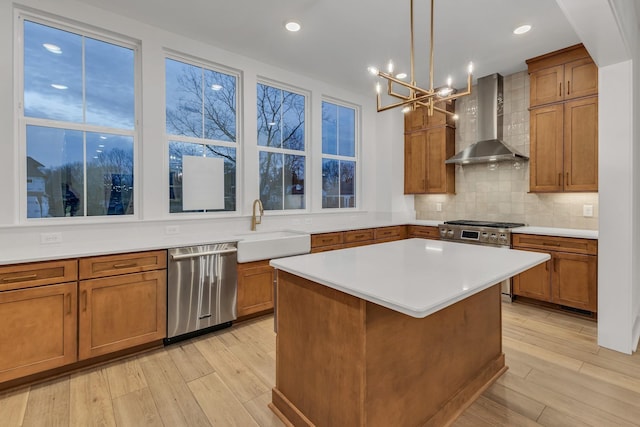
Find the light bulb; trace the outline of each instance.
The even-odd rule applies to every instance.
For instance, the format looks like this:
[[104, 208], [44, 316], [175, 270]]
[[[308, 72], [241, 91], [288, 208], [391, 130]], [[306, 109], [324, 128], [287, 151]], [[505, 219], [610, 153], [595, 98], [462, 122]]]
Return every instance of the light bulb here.
[[387, 69], [388, 73], [391, 74], [393, 73], [394, 69], [394, 65], [392, 61], [391, 60], [388, 62]]
[[379, 71], [377, 67], [371, 66], [370, 67], [369, 65], [368, 70], [372, 75], [378, 75]]
[[376, 91], [379, 95], [381, 91], [381, 87], [380, 83], [376, 83]]
[[407, 77], [407, 74], [405, 73], [398, 73], [396, 76], [396, 78], [401, 79], [403, 79]]
[[454, 121], [459, 119], [459, 115], [458, 114], [454, 114], [452, 117]]
[[468, 66], [468, 73], [471, 74], [472, 74], [473, 70], [473, 64], [471, 61]]
[[449, 76], [447, 79], [447, 86], [450, 87], [451, 87], [452, 83], [452, 78]]
[[407, 113], [411, 111], [411, 107], [409, 106], [405, 106], [401, 111], [406, 114]]

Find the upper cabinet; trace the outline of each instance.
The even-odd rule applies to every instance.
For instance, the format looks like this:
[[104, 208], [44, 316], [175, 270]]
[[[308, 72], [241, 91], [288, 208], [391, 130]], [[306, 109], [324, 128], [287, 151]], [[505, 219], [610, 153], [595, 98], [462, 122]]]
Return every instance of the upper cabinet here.
[[[436, 111], [432, 116], [427, 115], [427, 108], [419, 108], [405, 115], [405, 194], [422, 194], [455, 193], [455, 173], [454, 164], [446, 165], [444, 161], [455, 154], [455, 131], [454, 122], [451, 116]], [[454, 103], [437, 106], [448, 111], [454, 111]]]
[[596, 192], [598, 187], [598, 73], [597, 68], [582, 45], [577, 45], [527, 60], [530, 77], [530, 192]]

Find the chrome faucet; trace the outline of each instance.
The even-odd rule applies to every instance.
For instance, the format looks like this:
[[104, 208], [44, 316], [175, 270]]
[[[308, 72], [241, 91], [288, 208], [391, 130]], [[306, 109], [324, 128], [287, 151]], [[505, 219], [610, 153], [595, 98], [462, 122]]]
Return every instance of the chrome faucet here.
[[[253, 209], [251, 225], [251, 231], [256, 231], [256, 226], [257, 224], [261, 224], [261, 220], [264, 213], [264, 211], [262, 203], [260, 199], [256, 199], [253, 203]], [[256, 206], [260, 207], [259, 208], [259, 218], [256, 217]]]

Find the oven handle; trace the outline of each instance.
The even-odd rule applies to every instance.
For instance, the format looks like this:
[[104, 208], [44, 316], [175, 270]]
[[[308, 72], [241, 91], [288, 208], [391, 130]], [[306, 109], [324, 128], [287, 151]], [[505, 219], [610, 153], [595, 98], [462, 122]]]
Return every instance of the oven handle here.
[[230, 248], [232, 249], [227, 249], [212, 251], [199, 252], [195, 253], [185, 254], [172, 255], [172, 260], [179, 260], [183, 259], [194, 258], [203, 256], [214, 255], [224, 254], [237, 252], [237, 248]]

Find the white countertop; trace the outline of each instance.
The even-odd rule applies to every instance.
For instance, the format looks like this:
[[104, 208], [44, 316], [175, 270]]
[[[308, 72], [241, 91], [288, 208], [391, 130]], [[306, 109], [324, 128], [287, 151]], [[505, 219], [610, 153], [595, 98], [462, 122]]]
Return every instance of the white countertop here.
[[548, 254], [424, 239], [410, 239], [392, 242], [271, 260], [270, 265], [276, 268], [416, 318], [422, 318], [543, 262], [551, 258]]
[[526, 226], [512, 229], [512, 233], [542, 235], [562, 237], [568, 237], [592, 239], [598, 239], [598, 230], [573, 229], [549, 227]]

